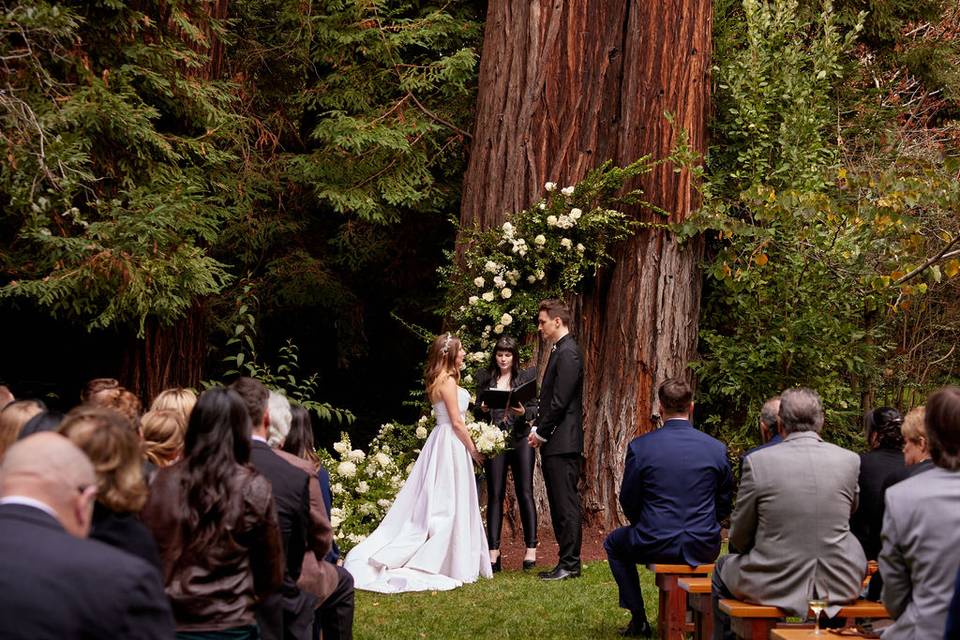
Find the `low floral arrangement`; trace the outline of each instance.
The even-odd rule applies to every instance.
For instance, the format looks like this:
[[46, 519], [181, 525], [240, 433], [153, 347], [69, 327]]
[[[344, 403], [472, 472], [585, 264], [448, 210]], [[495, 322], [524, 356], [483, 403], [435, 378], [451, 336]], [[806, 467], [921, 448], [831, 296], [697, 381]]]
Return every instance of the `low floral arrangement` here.
[[343, 554], [367, 537], [380, 523], [412, 469], [415, 460], [436, 420], [431, 416], [424, 416], [416, 424], [385, 423], [366, 451], [353, 448], [348, 434], [343, 432], [339, 441], [333, 444], [334, 456], [324, 449], [317, 450], [318, 460], [329, 473], [333, 505], [330, 517], [335, 539]]

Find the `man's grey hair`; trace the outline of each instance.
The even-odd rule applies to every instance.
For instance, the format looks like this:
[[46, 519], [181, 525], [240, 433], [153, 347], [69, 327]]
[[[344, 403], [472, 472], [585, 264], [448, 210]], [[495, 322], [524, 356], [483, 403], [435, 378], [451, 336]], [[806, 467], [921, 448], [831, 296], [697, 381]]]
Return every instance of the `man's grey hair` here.
[[822, 428], [824, 421], [824, 415], [821, 400], [817, 392], [808, 388], [795, 388], [783, 392], [780, 397], [779, 417], [785, 433], [808, 431], [819, 432]]
[[270, 390], [267, 409], [269, 416], [270, 424], [267, 438], [269, 446], [277, 448], [282, 445], [290, 431], [292, 420], [292, 414], [290, 404], [286, 397]]
[[780, 406], [780, 396], [774, 396], [766, 401], [761, 408], [760, 417], [761, 422], [769, 429], [774, 430], [777, 424], [778, 417]]

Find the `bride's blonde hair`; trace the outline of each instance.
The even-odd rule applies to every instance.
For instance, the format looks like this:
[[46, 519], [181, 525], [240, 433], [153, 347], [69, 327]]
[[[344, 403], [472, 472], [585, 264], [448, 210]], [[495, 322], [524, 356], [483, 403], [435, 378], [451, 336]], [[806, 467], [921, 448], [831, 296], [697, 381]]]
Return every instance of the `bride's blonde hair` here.
[[429, 349], [425, 371], [425, 383], [427, 396], [432, 402], [439, 387], [448, 377], [453, 377], [458, 384], [460, 379], [460, 373], [456, 361], [461, 345], [460, 340], [449, 332], [440, 335], [434, 340]]

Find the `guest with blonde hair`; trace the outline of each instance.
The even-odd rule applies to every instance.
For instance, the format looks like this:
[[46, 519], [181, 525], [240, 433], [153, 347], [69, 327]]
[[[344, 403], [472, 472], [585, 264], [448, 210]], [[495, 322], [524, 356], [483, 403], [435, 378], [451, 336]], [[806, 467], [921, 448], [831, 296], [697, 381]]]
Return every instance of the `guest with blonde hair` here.
[[17, 439], [23, 426], [32, 418], [46, 409], [44, 403], [38, 400], [19, 400], [7, 404], [0, 412], [0, 460], [1, 462], [6, 451]]
[[145, 414], [141, 420], [141, 433], [144, 455], [148, 462], [159, 468], [167, 466], [178, 460], [182, 452], [186, 424], [183, 418], [183, 414], [176, 410], [170, 409], [154, 409]]
[[85, 453], [93, 463], [98, 485], [90, 537], [111, 545], [143, 559], [160, 569], [161, 563], [156, 545], [150, 532], [136, 516], [147, 500], [147, 489], [143, 474], [139, 439], [124, 416], [107, 408], [83, 405], [67, 413], [59, 431]]
[[184, 425], [189, 423], [190, 414], [197, 401], [197, 396], [190, 388], [168, 388], [155, 397], [150, 407], [150, 411], [165, 410], [170, 410], [178, 412], [182, 417], [182, 421]]

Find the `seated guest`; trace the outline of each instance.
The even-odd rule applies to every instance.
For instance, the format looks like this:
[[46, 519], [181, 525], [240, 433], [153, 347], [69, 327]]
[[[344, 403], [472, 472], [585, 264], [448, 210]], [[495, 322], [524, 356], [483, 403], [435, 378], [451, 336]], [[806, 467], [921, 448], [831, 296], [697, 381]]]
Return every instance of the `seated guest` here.
[[196, 395], [192, 390], [184, 388], [171, 388], [163, 391], [155, 397], [150, 407], [150, 411], [167, 410], [171, 410], [180, 414], [183, 424], [186, 425], [189, 421], [190, 412], [195, 405], [197, 399]]
[[948, 386], [931, 395], [925, 407], [925, 427], [934, 468], [891, 486], [887, 492], [879, 565], [884, 581], [882, 601], [896, 622], [884, 631], [885, 640], [941, 638], [944, 634], [948, 611], [960, 562], [960, 483], [960, 387]]
[[0, 472], [0, 636], [9, 640], [134, 638], [144, 640], [169, 640], [174, 634], [173, 618], [157, 570], [140, 559], [99, 542], [85, 539], [89, 530], [97, 482], [94, 470], [86, 456], [65, 438], [55, 433], [38, 433], [10, 447]]
[[17, 438], [19, 440], [23, 439], [33, 434], [48, 431], [57, 431], [65, 416], [58, 411], [45, 410], [35, 415], [23, 425]]
[[905, 479], [932, 469], [934, 465], [931, 458], [925, 425], [925, 406], [920, 406], [913, 409], [905, 416], [901, 431], [904, 440], [903, 451], [904, 462], [906, 466], [901, 470], [890, 475], [885, 483], [884, 490]]
[[[290, 431], [284, 441], [282, 448], [286, 452], [309, 461], [314, 464], [327, 515], [332, 512], [332, 494], [329, 474], [316, 459], [312, 422], [308, 411], [299, 405], [291, 405], [292, 418]], [[327, 561], [336, 564], [340, 555], [334, 538], [331, 549], [326, 556]]]
[[616, 529], [606, 538], [605, 546], [611, 570], [619, 588], [620, 606], [633, 614], [629, 626], [620, 633], [626, 636], [649, 636], [651, 630], [646, 618], [636, 564], [654, 562], [699, 565], [713, 562], [719, 553], [721, 543], [720, 520], [730, 515], [733, 481], [726, 447], [718, 441], [694, 428], [690, 422], [693, 406], [691, 389], [683, 380], [673, 379], [663, 383], [658, 391], [663, 427], [634, 439], [628, 447], [619, 501], [631, 525]]
[[92, 402], [91, 404], [102, 406], [113, 410], [126, 417], [135, 433], [140, 433], [141, 425], [142, 404], [136, 396], [128, 390], [121, 388], [113, 395], [108, 396], [108, 400], [104, 402]]
[[44, 403], [39, 400], [18, 400], [10, 403], [0, 411], [0, 461], [2, 461], [5, 451], [16, 441], [23, 427], [30, 419], [46, 410]]
[[169, 466], [178, 460], [182, 454], [185, 429], [186, 424], [181, 413], [174, 410], [152, 410], [143, 415], [141, 422], [141, 436], [144, 455], [150, 467], [147, 479], [149, 483], [158, 468]]
[[730, 597], [784, 609], [788, 615], [806, 617], [809, 601], [814, 595], [838, 603], [856, 600], [867, 565], [862, 548], [849, 529], [850, 514], [857, 508], [859, 458], [855, 453], [822, 441], [820, 434], [824, 417], [820, 399], [814, 390], [799, 388], [786, 390], [781, 396], [779, 423], [785, 438], [782, 443], [759, 451], [745, 458], [729, 536], [731, 553], [718, 559], [713, 575], [715, 639], [728, 637], [730, 621], [719, 609], [718, 600]]
[[82, 404], [102, 404], [109, 401], [110, 398], [118, 394], [121, 387], [119, 381], [113, 378], [96, 378], [89, 380], [81, 391], [80, 398]]
[[270, 482], [250, 467], [250, 423], [244, 403], [235, 392], [215, 387], [202, 394], [192, 412], [185, 436], [183, 460], [158, 470], [141, 516], [156, 538], [162, 560], [167, 594], [172, 602], [178, 632], [182, 638], [218, 638], [238, 640], [258, 640], [255, 612], [257, 603], [279, 589], [283, 578], [283, 551]]
[[767, 400], [762, 406], [759, 421], [761, 437], [761, 444], [744, 453], [743, 458], [757, 451], [782, 442], [782, 436], [779, 431], [778, 426], [778, 416], [780, 401], [779, 395]]
[[69, 412], [60, 427], [60, 432], [84, 452], [93, 464], [97, 477], [97, 494], [90, 537], [135, 555], [161, 569], [161, 563], [153, 536], [137, 516], [147, 499], [147, 488], [143, 478], [140, 442], [125, 417], [112, 410], [90, 405], [82, 405]]
[[[352, 638], [354, 599], [353, 578], [348, 572], [323, 561], [332, 542], [332, 530], [324, 508], [316, 478], [309, 463], [287, 453], [273, 451], [267, 443], [268, 433], [273, 433], [275, 443], [282, 444], [290, 425], [289, 403], [276, 393], [270, 404], [270, 393], [263, 384], [253, 378], [239, 378], [230, 385], [243, 399], [253, 426], [251, 462], [272, 484], [283, 538], [287, 569], [279, 598], [271, 598], [264, 602], [258, 614], [261, 632], [265, 639], [308, 640], [312, 637], [315, 607], [321, 607], [324, 640]], [[312, 582], [310, 590], [301, 589], [299, 584], [306, 551], [312, 551], [319, 564], [320, 578]], [[268, 405], [277, 413], [277, 424], [271, 429], [271, 416]]]
[[898, 411], [892, 408], [884, 407], [868, 412], [865, 417], [867, 438], [871, 448], [869, 452], [860, 454], [860, 470], [858, 483], [860, 490], [859, 505], [850, 522], [851, 530], [861, 543], [868, 560], [876, 560], [880, 550], [880, 533], [883, 519], [883, 487], [890, 476], [904, 469], [902, 425], [903, 419]]

